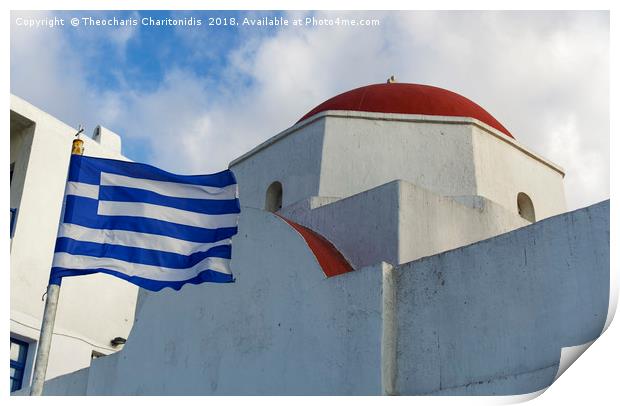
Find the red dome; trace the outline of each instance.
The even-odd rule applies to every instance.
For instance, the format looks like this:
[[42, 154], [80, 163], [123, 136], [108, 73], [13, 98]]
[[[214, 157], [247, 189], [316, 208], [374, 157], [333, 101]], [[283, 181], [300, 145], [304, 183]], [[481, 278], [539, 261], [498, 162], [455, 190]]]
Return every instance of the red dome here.
[[500, 131], [510, 137], [514, 138], [506, 128], [490, 114], [476, 103], [456, 93], [440, 88], [426, 85], [403, 83], [387, 83], [370, 85], [351, 90], [336, 96], [322, 103], [301, 118], [298, 122], [302, 121], [318, 113], [329, 110], [343, 110], [388, 113], [430, 115], [464, 117], [474, 118]]

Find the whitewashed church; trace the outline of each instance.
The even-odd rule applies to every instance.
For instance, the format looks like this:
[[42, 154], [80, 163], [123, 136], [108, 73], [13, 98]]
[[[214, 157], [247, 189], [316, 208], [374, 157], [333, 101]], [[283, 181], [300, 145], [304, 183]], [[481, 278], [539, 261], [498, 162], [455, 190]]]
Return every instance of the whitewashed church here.
[[[97, 395], [513, 395], [533, 392], [549, 386], [557, 376], [562, 348], [582, 345], [600, 336], [606, 321], [609, 297], [609, 201], [566, 213], [562, 168], [527, 148], [485, 109], [461, 95], [437, 87], [388, 81], [351, 90], [325, 101], [300, 118], [298, 122], [229, 163], [237, 178], [242, 211], [231, 262], [236, 283], [187, 285], [180, 291], [145, 292], [126, 283], [105, 275], [96, 275], [108, 294], [97, 328], [84, 329], [80, 323], [95, 323], [88, 308], [76, 309], [61, 328], [82, 332], [84, 340], [106, 347], [92, 358], [95, 347], [84, 348], [79, 362], [66, 363], [69, 347], [61, 348], [55, 335], [46, 394]], [[28, 227], [19, 228], [26, 209], [16, 203], [17, 220], [13, 233], [11, 281], [13, 289], [33, 290], [36, 297], [44, 290], [52, 251], [37, 263], [40, 270], [27, 285], [21, 282], [29, 269], [20, 258], [28, 252], [16, 242], [28, 238]], [[120, 137], [101, 128], [97, 139], [87, 142], [85, 155], [120, 156]], [[68, 165], [72, 131], [66, 127], [58, 154], [57, 167]], [[14, 96], [11, 115], [26, 116], [36, 109]], [[27, 313], [35, 326], [38, 308], [21, 311], [22, 301], [11, 295], [12, 314]], [[36, 348], [37, 330], [28, 336], [12, 329], [12, 337], [29, 344], [30, 358]], [[21, 394], [27, 393], [29, 370], [25, 360], [21, 372]], [[74, 285], [91, 286], [93, 276], [75, 278]], [[62, 176], [52, 182], [54, 193], [62, 197]], [[48, 213], [50, 223], [58, 222], [60, 203]], [[111, 346], [115, 338], [127, 338], [125, 345]], [[51, 229], [40, 239], [56, 238]], [[10, 146], [13, 155], [13, 121]]]

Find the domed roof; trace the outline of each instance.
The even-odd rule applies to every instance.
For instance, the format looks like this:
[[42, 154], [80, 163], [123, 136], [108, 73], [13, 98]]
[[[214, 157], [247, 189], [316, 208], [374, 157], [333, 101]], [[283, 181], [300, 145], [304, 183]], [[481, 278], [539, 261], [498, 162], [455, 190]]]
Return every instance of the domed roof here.
[[298, 122], [302, 121], [318, 113], [329, 110], [342, 110], [372, 112], [428, 115], [466, 117], [474, 118], [500, 131], [510, 137], [514, 138], [508, 130], [488, 112], [474, 102], [456, 93], [440, 88], [426, 85], [405, 83], [386, 83], [365, 86], [342, 93], [322, 103], [303, 116]]

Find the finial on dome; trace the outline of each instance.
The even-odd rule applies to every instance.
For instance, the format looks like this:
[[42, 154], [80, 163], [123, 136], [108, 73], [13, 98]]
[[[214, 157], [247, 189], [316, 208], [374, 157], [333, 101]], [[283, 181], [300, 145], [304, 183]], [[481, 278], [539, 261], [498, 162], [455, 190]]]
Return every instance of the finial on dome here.
[[395, 83], [396, 81], [396, 79], [394, 75], [391, 75], [387, 80], [388, 85], [390, 83]]

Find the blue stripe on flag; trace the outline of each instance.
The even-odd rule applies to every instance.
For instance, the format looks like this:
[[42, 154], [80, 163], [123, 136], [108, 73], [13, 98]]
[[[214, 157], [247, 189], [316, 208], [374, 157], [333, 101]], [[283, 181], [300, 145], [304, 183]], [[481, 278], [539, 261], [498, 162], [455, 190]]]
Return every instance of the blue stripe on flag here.
[[97, 229], [114, 229], [167, 236], [184, 240], [201, 243], [210, 243], [219, 241], [223, 239], [230, 238], [238, 232], [237, 227], [226, 227], [214, 229], [209, 229], [179, 224], [156, 219], [128, 216], [111, 216], [97, 215], [98, 201], [80, 196], [66, 195], [65, 215], [62, 222], [76, 224], [85, 227]]
[[204, 282], [227, 283], [234, 282], [234, 278], [231, 274], [226, 274], [211, 270], [206, 270], [201, 272], [194, 277], [190, 279], [182, 281], [161, 281], [134, 276], [130, 276], [116, 271], [101, 268], [85, 270], [79, 270], [56, 267], [53, 266], [49, 283], [52, 284], [60, 285], [63, 277], [88, 275], [95, 273], [105, 273], [125, 280], [148, 290], [155, 291], [159, 291], [164, 288], [169, 287], [178, 291], [187, 283], [192, 284], [199, 284]]
[[203, 175], [178, 175], [166, 172], [158, 168], [149, 165], [132, 162], [109, 159], [88, 157], [86, 156], [72, 155], [69, 171], [68, 181], [79, 182], [98, 185], [100, 181], [100, 176], [101, 172], [129, 176], [135, 178], [195, 185], [217, 187], [221, 188], [227, 186], [232, 185], [237, 183], [233, 172], [229, 170], [225, 170], [215, 174]]
[[148, 165], [130, 162], [72, 155], [69, 170], [62, 223], [76, 225], [75, 227], [63, 226], [57, 239], [50, 280], [51, 284], [61, 284], [62, 277], [104, 273], [126, 280], [143, 288], [156, 291], [169, 287], [178, 291], [185, 283], [196, 284], [204, 282], [235, 282], [230, 270], [232, 247], [229, 239], [237, 233], [238, 214], [240, 209], [235, 175], [229, 170], [209, 175], [186, 176], [172, 174]]
[[126, 202], [141, 202], [170, 207], [199, 213], [216, 215], [223, 214], [240, 213], [239, 199], [219, 200], [182, 198], [165, 196], [151, 191], [133, 188], [117, 186], [99, 186], [99, 200]]
[[83, 255], [87, 256], [112, 258], [128, 262], [158, 266], [168, 268], [176, 268], [180, 269], [192, 267], [208, 257], [213, 257], [231, 259], [231, 248], [230, 244], [216, 246], [204, 251], [193, 253], [187, 256], [170, 252], [111, 244], [103, 244], [76, 240], [64, 237], [57, 238], [55, 252], [65, 252], [75, 255]]

